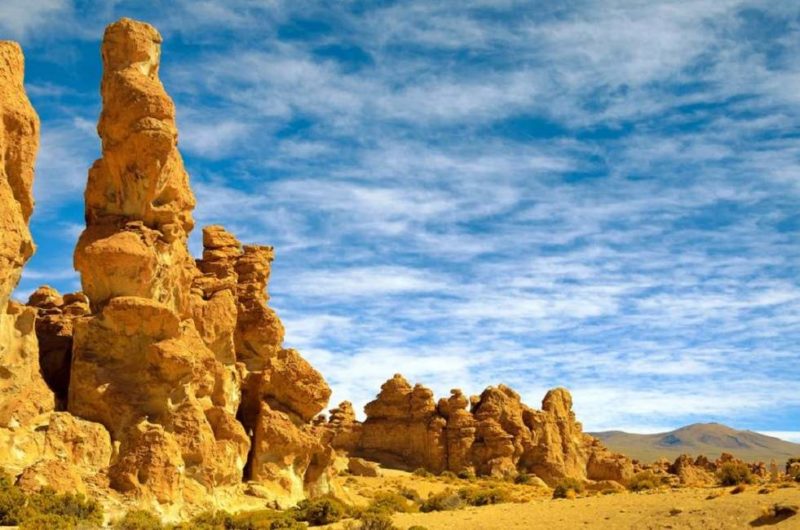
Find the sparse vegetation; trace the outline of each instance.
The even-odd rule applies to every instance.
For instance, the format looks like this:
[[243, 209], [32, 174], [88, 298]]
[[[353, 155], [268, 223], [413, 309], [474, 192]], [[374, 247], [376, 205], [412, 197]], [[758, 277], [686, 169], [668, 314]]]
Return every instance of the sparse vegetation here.
[[533, 476], [527, 473], [518, 473], [514, 478], [514, 483], [521, 485], [530, 485], [534, 482], [533, 480]]
[[423, 468], [417, 468], [417, 469], [413, 471], [413, 475], [420, 477], [426, 478], [430, 478], [434, 475], [431, 472]]
[[754, 482], [754, 478], [748, 466], [743, 463], [730, 462], [723, 464], [717, 472], [717, 478], [722, 486], [734, 486], [740, 484], [751, 484]]
[[95, 501], [87, 498], [80, 494], [58, 494], [48, 488], [39, 492], [28, 494], [13, 484], [11, 477], [0, 472], [0, 525], [15, 526], [29, 530], [45, 529], [50, 530], [90, 525], [98, 526], [102, 523], [103, 515], [101, 506]]
[[441, 478], [448, 479], [450, 480], [454, 480], [459, 478], [456, 474], [451, 471], [444, 471], [439, 474], [440, 479]]
[[150, 512], [143, 510], [134, 510], [128, 512], [120, 519], [112, 524], [113, 530], [160, 530], [164, 528], [160, 519], [155, 515]]
[[462, 508], [465, 504], [464, 500], [454, 491], [449, 489], [439, 493], [432, 494], [424, 501], [420, 507], [421, 512], [445, 511], [454, 510]]
[[377, 513], [389, 515], [398, 512], [408, 512], [415, 511], [415, 505], [402, 495], [398, 493], [384, 492], [376, 495], [365, 510], [366, 513]]
[[573, 498], [584, 491], [584, 484], [579, 480], [572, 478], [564, 478], [555, 486], [553, 493], [553, 498]]
[[348, 513], [348, 507], [339, 500], [332, 496], [325, 496], [320, 498], [303, 500], [292, 511], [295, 520], [307, 522], [311, 526], [319, 526], [333, 523], [338, 521], [345, 517]]
[[360, 519], [360, 524], [357, 528], [360, 530], [399, 530], [393, 523], [389, 515], [381, 513], [371, 513], [367, 512]]
[[482, 506], [503, 503], [511, 501], [511, 495], [507, 490], [497, 487], [475, 487], [471, 488], [462, 488], [458, 493], [461, 498], [468, 504], [472, 506]]
[[422, 500], [420, 494], [415, 490], [411, 488], [404, 486], [400, 486], [397, 491], [397, 493], [412, 502], [419, 504]]
[[637, 492], [655, 489], [660, 485], [660, 479], [655, 474], [650, 471], [645, 471], [638, 473], [632, 478], [628, 482], [627, 486], [630, 491]]

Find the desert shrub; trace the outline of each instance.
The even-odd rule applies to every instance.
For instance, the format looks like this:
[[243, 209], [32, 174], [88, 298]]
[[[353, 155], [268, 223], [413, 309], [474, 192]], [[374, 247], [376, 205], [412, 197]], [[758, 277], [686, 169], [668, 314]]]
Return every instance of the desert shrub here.
[[740, 484], [750, 484], [754, 482], [753, 476], [748, 466], [743, 463], [728, 462], [722, 465], [717, 472], [717, 477], [721, 485], [726, 486], [734, 486]]
[[459, 496], [468, 504], [472, 506], [482, 506], [507, 502], [511, 500], [509, 492], [507, 490], [497, 487], [476, 487], [472, 488], [464, 488], [459, 491]]
[[402, 486], [397, 489], [397, 493], [407, 499], [415, 503], [421, 503], [421, 498], [418, 492], [410, 487]]
[[426, 527], [419, 525], [414, 525], [410, 527], [406, 530], [428, 530], [427, 527]]
[[522, 485], [529, 485], [533, 483], [533, 476], [527, 473], [518, 473], [514, 478], [514, 483]]
[[467, 468], [462, 470], [457, 473], [457, 477], [460, 479], [467, 480], [474, 480], [476, 477], [474, 470], [470, 468]]
[[310, 526], [317, 526], [329, 524], [336, 522], [340, 520], [347, 515], [348, 511], [347, 506], [339, 500], [331, 496], [325, 496], [320, 498], [303, 500], [291, 512], [295, 520], [308, 522]]
[[360, 530], [399, 530], [393, 523], [389, 515], [382, 513], [365, 513], [360, 519], [360, 523], [357, 529]]
[[83, 494], [56, 494], [53, 490], [45, 489], [40, 492], [32, 494], [28, 497], [28, 507], [38, 514], [50, 514], [98, 525], [102, 523], [103, 517], [102, 507], [94, 499], [87, 499]]
[[134, 510], [126, 513], [126, 515], [111, 525], [114, 530], [160, 530], [164, 528], [160, 519], [156, 515], [144, 510]]
[[420, 512], [447, 511], [454, 510], [462, 508], [465, 504], [463, 499], [454, 491], [449, 489], [438, 493], [429, 495], [429, 497], [420, 505]]
[[747, 486], [744, 484], [739, 484], [732, 489], [730, 493], [735, 495], [738, 494], [742, 493], [747, 490]]
[[0, 487], [0, 525], [14, 526], [19, 524], [25, 517], [25, 510], [27, 501], [27, 497], [22, 490], [10, 484], [7, 478], [3, 476], [2, 483]]
[[555, 486], [553, 493], [553, 498], [571, 498], [584, 491], [584, 484], [579, 480], [572, 478], [564, 478]]
[[389, 515], [398, 512], [409, 512], [414, 510], [414, 506], [408, 502], [407, 498], [398, 493], [391, 493], [387, 492], [376, 495], [365, 510], [368, 513], [381, 513]]
[[659, 478], [653, 473], [649, 471], [645, 471], [638, 473], [628, 481], [627, 486], [630, 491], [636, 492], [648, 490], [657, 488], [660, 482]]
[[12, 483], [11, 478], [1, 473], [0, 482], [0, 525], [19, 526], [26, 529], [46, 528], [50, 530], [74, 528], [79, 524], [100, 526], [103, 518], [102, 509], [98, 503], [79, 494], [56, 494], [52, 489], [45, 489], [37, 493], [27, 494]]
[[440, 473], [438, 477], [451, 480], [459, 478], [458, 477], [455, 473], [451, 471], [447, 470]]
[[187, 522], [182, 523], [178, 525], [173, 525], [169, 530], [226, 530], [232, 523], [232, 515], [224, 511], [207, 511], [197, 515]]
[[433, 476], [431, 472], [424, 468], [417, 468], [417, 469], [413, 471], [413, 475], [420, 477], [429, 478]]
[[79, 528], [86, 528], [85, 523], [83, 524], [73, 517], [64, 516], [53, 514], [35, 514], [22, 521], [18, 528], [21, 530], [76, 530]]
[[294, 511], [287, 513], [266, 509], [262, 510], [246, 511], [235, 514], [231, 514], [224, 511], [206, 512], [197, 515], [189, 522], [170, 527], [170, 530], [271, 530], [284, 529], [297, 530], [306, 528], [305, 524], [299, 522], [293, 517]]

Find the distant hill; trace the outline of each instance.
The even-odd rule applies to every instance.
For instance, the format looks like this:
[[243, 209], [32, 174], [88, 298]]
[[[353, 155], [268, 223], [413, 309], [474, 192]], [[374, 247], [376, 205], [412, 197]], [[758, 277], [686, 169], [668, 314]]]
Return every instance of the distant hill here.
[[670, 432], [654, 434], [636, 434], [619, 431], [611, 431], [591, 433], [611, 449], [644, 462], [650, 462], [663, 457], [673, 459], [682, 454], [689, 454], [695, 456], [702, 454], [712, 459], [717, 458], [721, 452], [728, 452], [741, 459], [748, 461], [760, 461], [769, 462], [773, 457], [781, 465], [790, 457], [800, 457], [800, 444], [793, 443], [747, 430], [737, 430], [718, 423], [699, 423], [686, 426]]

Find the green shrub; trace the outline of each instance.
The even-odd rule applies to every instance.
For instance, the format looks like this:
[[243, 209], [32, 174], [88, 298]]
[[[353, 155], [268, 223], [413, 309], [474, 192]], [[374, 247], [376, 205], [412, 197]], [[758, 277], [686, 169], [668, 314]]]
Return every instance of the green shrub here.
[[465, 504], [463, 499], [455, 492], [449, 489], [436, 494], [432, 494], [424, 501], [420, 507], [420, 511], [425, 512], [456, 510], [462, 508]]
[[359, 530], [399, 530], [393, 523], [391, 519], [388, 515], [381, 513], [365, 513], [360, 520]]
[[378, 493], [365, 510], [369, 513], [381, 513], [389, 515], [398, 512], [408, 512], [413, 511], [413, 507], [404, 496], [398, 493]]
[[636, 492], [648, 490], [657, 488], [660, 482], [659, 478], [656, 475], [649, 471], [644, 471], [637, 474], [629, 480], [627, 486], [630, 491]]
[[743, 463], [729, 462], [722, 465], [717, 472], [717, 477], [721, 485], [726, 486], [734, 486], [740, 484], [751, 484], [755, 481], [748, 466]]
[[156, 515], [144, 510], [134, 510], [126, 513], [124, 517], [119, 520], [114, 522], [112, 526], [113, 530], [160, 530], [164, 528], [160, 519]]
[[[572, 478], [564, 478], [555, 486], [553, 493], [553, 498], [569, 498], [581, 493], [584, 491], [584, 484], [579, 480]], [[572, 491], [572, 494], [568, 493]]]
[[497, 487], [476, 487], [472, 488], [464, 488], [459, 491], [459, 496], [468, 504], [472, 506], [482, 506], [501, 503], [510, 502], [510, 495], [507, 490]]
[[329, 524], [336, 522], [342, 519], [348, 512], [347, 506], [339, 500], [331, 496], [326, 496], [313, 499], [309, 499], [301, 501], [296, 508], [292, 510], [294, 518], [299, 521], [303, 521], [308, 522], [310, 526], [317, 526]]

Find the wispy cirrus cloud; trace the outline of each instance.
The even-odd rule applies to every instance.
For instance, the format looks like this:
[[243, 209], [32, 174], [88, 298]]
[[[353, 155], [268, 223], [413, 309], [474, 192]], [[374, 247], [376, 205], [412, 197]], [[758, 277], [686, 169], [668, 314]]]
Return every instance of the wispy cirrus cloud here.
[[[123, 1], [94, 6], [62, 3], [61, 19], [33, 13], [21, 27], [52, 28], [46, 43], [61, 39], [75, 65], [94, 53], [104, 24], [122, 14], [147, 19], [165, 34], [162, 77], [177, 103], [183, 151], [198, 196], [198, 224], [224, 223], [246, 241], [276, 244], [271, 301], [287, 323], [287, 343], [301, 348], [333, 385], [334, 397], [363, 405], [397, 370], [443, 394], [456, 385], [473, 394], [489, 384], [510, 383], [535, 405], [549, 386], [564, 385], [574, 390], [577, 412], [589, 429], [624, 427], [652, 431], [691, 421], [716, 420], [756, 429], [791, 432], [800, 417], [800, 401], [792, 392], [800, 333], [800, 215], [800, 145], [797, 141], [800, 9], [788, 2], [588, 0], [553, 6], [520, 0], [447, 2], [415, 1], [360, 7], [347, 3], [206, 0], [156, 7]], [[33, 61], [31, 94], [43, 114], [40, 202], [65, 230], [80, 225], [80, 184], [98, 149], [91, 124], [97, 111], [96, 79], [48, 78], [36, 61], [55, 61], [36, 32], [25, 30]], [[67, 268], [72, 239], [49, 236], [44, 220], [33, 227], [41, 246], [34, 270]]]

